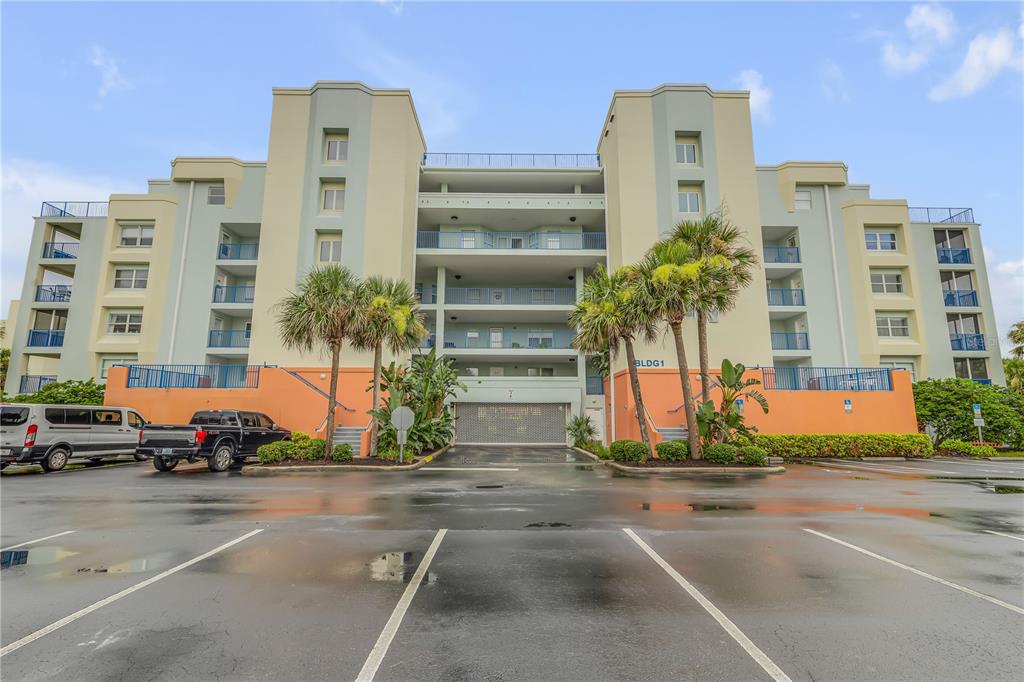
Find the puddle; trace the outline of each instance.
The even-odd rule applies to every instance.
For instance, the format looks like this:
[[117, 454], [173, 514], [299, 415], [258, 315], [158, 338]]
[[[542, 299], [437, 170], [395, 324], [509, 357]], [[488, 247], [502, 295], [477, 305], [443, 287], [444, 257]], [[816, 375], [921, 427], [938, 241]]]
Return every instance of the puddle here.
[[[419, 564], [420, 553], [410, 552], [401, 552], [397, 551], [383, 554], [372, 561], [369, 565], [371, 580], [381, 582], [397, 582], [406, 583], [411, 580]], [[424, 576], [423, 582], [428, 584], [436, 582], [437, 576], [428, 571]]]
[[585, 471], [593, 471], [595, 467], [591, 464], [585, 464], [583, 465], [576, 465], [574, 470]]
[[478, 489], [500, 489], [505, 486], [498, 484], [487, 484], [485, 485], [480, 485], [474, 486]]
[[571, 527], [571, 524], [566, 523], [562, 522], [535, 522], [526, 525], [525, 528], [539, 528], [548, 527], [552, 528]]
[[42, 565], [53, 564], [76, 555], [79, 553], [57, 546], [50, 547], [39, 547], [28, 549], [16, 549], [0, 552], [0, 569], [6, 569], [18, 566], [29, 565]]
[[160, 569], [170, 565], [171, 554], [164, 553], [148, 557], [125, 561], [112, 564], [78, 568], [76, 573], [83, 574], [89, 573], [102, 574], [106, 573], [119, 574], [138, 573]]

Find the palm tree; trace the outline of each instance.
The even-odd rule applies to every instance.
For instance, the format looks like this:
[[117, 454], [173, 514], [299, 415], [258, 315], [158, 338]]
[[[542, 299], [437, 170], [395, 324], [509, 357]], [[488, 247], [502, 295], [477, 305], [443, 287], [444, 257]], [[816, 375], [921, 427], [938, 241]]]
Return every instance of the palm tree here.
[[325, 441], [325, 457], [329, 457], [332, 450], [337, 400], [338, 377], [341, 349], [344, 342], [351, 339], [353, 331], [361, 325], [366, 306], [366, 295], [358, 279], [349, 269], [333, 264], [311, 270], [299, 284], [296, 292], [292, 292], [276, 304], [276, 319], [283, 344], [288, 348], [308, 352], [320, 349], [327, 350], [331, 356], [331, 368]]
[[743, 232], [724, 217], [721, 209], [697, 221], [684, 221], [677, 224], [669, 239], [680, 241], [689, 245], [695, 257], [709, 258], [719, 256], [729, 259], [731, 267], [705, 271], [705, 275], [697, 283], [697, 293], [695, 304], [697, 320], [700, 370], [702, 395], [707, 399], [710, 384], [707, 324], [710, 315], [721, 313], [734, 308], [740, 289], [750, 285], [753, 269], [758, 261], [756, 254], [746, 243], [746, 238]]
[[1013, 346], [1010, 351], [1011, 355], [1017, 359], [1024, 359], [1024, 321], [1019, 321], [1012, 325], [1007, 337]]
[[612, 356], [616, 355], [621, 343], [625, 348], [628, 369], [642, 440], [653, 457], [653, 451], [645, 417], [646, 413], [639, 384], [633, 340], [641, 336], [654, 341], [656, 326], [651, 318], [637, 304], [636, 292], [630, 281], [632, 272], [627, 268], [621, 268], [610, 274], [600, 264], [584, 284], [582, 298], [576, 305], [569, 317], [569, 323], [577, 329], [573, 344], [580, 351], [594, 353], [608, 352]]
[[[428, 332], [422, 316], [417, 307], [417, 300], [411, 287], [405, 281], [374, 276], [367, 279], [363, 284], [364, 294], [368, 302], [366, 313], [358, 329], [354, 331], [354, 346], [364, 350], [373, 350], [374, 356], [372, 391], [372, 409], [378, 409], [381, 405], [380, 392], [383, 347], [387, 347], [396, 354], [416, 348]], [[376, 456], [377, 447], [378, 423], [373, 418], [371, 425], [369, 456]]]

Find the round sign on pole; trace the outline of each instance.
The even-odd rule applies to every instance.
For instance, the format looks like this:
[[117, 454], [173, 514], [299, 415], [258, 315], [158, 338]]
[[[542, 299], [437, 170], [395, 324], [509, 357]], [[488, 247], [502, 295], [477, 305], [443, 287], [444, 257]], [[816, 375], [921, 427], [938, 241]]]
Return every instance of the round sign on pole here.
[[391, 417], [391, 424], [395, 427], [397, 431], [402, 431], [407, 430], [413, 425], [414, 419], [414, 413], [408, 406], [400, 406], [393, 411]]

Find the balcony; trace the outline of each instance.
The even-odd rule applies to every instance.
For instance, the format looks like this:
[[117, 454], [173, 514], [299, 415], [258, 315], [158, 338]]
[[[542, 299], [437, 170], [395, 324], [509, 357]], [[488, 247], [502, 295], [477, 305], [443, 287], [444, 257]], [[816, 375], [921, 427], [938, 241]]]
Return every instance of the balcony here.
[[959, 224], [975, 224], [973, 210], [969, 208], [943, 208], [921, 207], [909, 207], [910, 222], [916, 223]]
[[970, 250], [966, 248], [937, 248], [937, 255], [938, 263], [943, 264], [971, 264], [971, 259]]
[[479, 250], [534, 250], [551, 251], [574, 250], [604, 250], [606, 246], [606, 235], [602, 232], [563, 233], [559, 232], [457, 232], [419, 231], [417, 235], [417, 248], [424, 249]]
[[255, 260], [258, 258], [259, 242], [251, 242], [235, 243], [231, 243], [219, 243], [218, 246], [217, 256], [218, 260]]
[[597, 376], [586, 377], [586, 395], [604, 395], [604, 381], [603, 377]]
[[106, 217], [108, 214], [108, 202], [55, 202], [43, 202], [41, 207], [40, 216], [45, 217]]
[[54, 303], [69, 303], [71, 296], [71, 285], [39, 285], [36, 287], [35, 298], [35, 302]]
[[419, 346], [420, 349], [430, 349], [436, 347], [436, 334], [432, 331], [429, 335], [421, 340]]
[[250, 332], [246, 330], [242, 329], [240, 330], [211, 330], [209, 333], [208, 348], [248, 348], [250, 344]]
[[809, 341], [808, 334], [803, 332], [771, 332], [771, 345], [773, 350], [809, 350]]
[[984, 334], [968, 333], [950, 333], [951, 347], [953, 351], [986, 351], [985, 339]]
[[73, 259], [77, 258], [80, 242], [44, 242], [43, 249], [42, 258], [47, 259]]
[[214, 286], [212, 303], [229, 303], [252, 304], [254, 299], [255, 285], [248, 285], [230, 286], [216, 285]]
[[445, 305], [557, 305], [566, 306], [573, 305], [576, 300], [576, 290], [572, 288], [478, 288], [448, 287], [445, 291]]
[[977, 291], [973, 290], [948, 290], [943, 292], [944, 301], [944, 305], [948, 307], [978, 307]]
[[414, 294], [417, 302], [421, 304], [437, 304], [437, 289], [436, 285], [430, 285], [428, 289], [425, 290], [423, 286], [419, 284], [416, 284]]
[[768, 300], [768, 305], [773, 306], [805, 306], [803, 289], [781, 289], [767, 288]]
[[65, 330], [31, 329], [28, 334], [27, 346], [32, 347], [62, 347], [64, 342]]
[[572, 349], [573, 332], [568, 330], [559, 330], [547, 335], [539, 335], [534, 333], [519, 331], [511, 331], [492, 338], [486, 330], [481, 330], [478, 336], [471, 337], [465, 332], [450, 332], [445, 334], [444, 349], [505, 350], [509, 349], [538, 350]]
[[799, 247], [778, 246], [763, 246], [764, 263], [774, 263], [789, 264], [800, 263], [800, 251]]
[[546, 169], [557, 168], [571, 169], [576, 168], [600, 168], [600, 157], [596, 154], [541, 154], [519, 153], [424, 153], [422, 163], [423, 167], [453, 168], [528, 169], [542, 168]]
[[765, 390], [808, 390], [831, 391], [892, 391], [891, 370], [887, 368], [840, 368], [818, 367], [763, 367], [762, 372], [762, 385]]
[[19, 387], [19, 394], [27, 394], [34, 393], [38, 391], [48, 384], [52, 383], [57, 381], [57, 377], [52, 375], [23, 375], [20, 380]]

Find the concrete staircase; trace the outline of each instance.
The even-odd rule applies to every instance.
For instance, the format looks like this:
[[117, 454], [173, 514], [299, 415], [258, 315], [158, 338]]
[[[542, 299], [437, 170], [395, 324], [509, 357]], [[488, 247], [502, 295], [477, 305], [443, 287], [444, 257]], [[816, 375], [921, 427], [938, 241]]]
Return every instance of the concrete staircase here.
[[688, 439], [688, 432], [685, 427], [680, 426], [678, 427], [660, 427], [657, 429], [659, 433], [664, 441], [674, 441]]
[[361, 436], [364, 431], [363, 427], [338, 427], [334, 433], [334, 444], [347, 443], [352, 447], [354, 456], [361, 456], [360, 445]]

